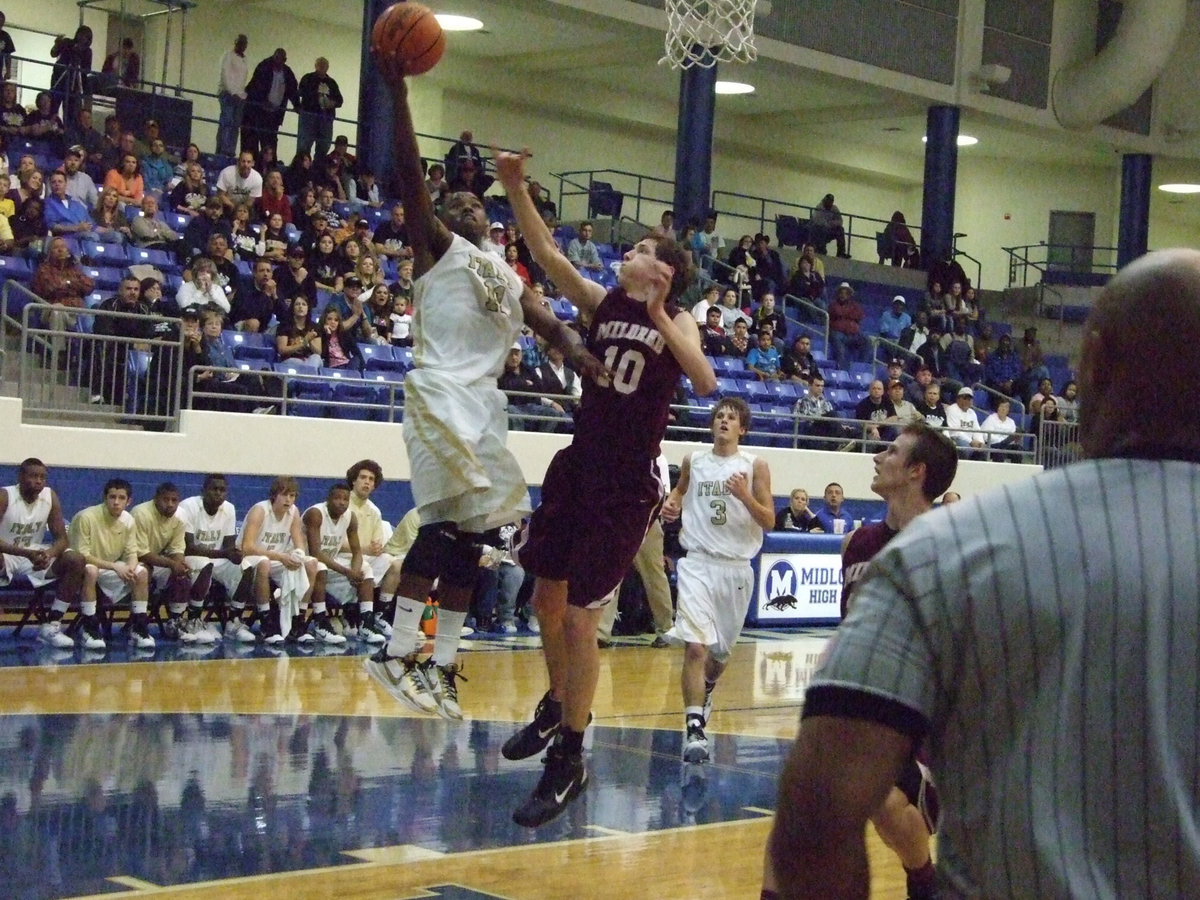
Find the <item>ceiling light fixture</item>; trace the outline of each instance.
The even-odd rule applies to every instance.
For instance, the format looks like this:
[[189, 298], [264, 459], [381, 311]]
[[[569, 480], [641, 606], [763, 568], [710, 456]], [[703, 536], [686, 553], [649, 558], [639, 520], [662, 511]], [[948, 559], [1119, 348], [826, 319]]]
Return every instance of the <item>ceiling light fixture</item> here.
[[440, 14], [435, 14], [435, 18], [441, 26], [443, 30], [456, 32], [481, 30], [484, 26], [481, 20], [472, 17], [452, 14]]
[[1191, 194], [1200, 193], [1200, 184], [1184, 183], [1168, 183], [1157, 186], [1159, 190], [1169, 193], [1180, 194]]
[[752, 93], [756, 90], [754, 86], [746, 83], [731, 81], [717, 81], [714, 88], [715, 93], [728, 95], [747, 94]]
[[[978, 139], [969, 135], [961, 134], [957, 136], [957, 146], [962, 147], [966, 147], [975, 145], [978, 143]], [[927, 142], [927, 136], [922, 136], [922, 141], [923, 143]]]

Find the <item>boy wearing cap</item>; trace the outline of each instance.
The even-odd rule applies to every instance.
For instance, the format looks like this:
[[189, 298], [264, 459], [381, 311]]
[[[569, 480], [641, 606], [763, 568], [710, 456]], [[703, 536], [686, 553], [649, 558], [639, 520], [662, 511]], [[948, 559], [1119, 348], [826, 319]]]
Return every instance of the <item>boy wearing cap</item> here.
[[889, 340], [898, 343], [905, 329], [912, 325], [912, 317], [905, 311], [906, 301], [902, 295], [896, 295], [893, 299], [890, 309], [886, 310], [881, 314], [879, 322], [878, 333]]
[[486, 252], [494, 253], [502, 258], [505, 256], [505, 249], [503, 241], [504, 225], [500, 222], [494, 221], [490, 224], [489, 231], [489, 235], [481, 242], [481, 248]]
[[93, 180], [82, 168], [85, 151], [82, 146], [76, 145], [69, 148], [64, 158], [63, 169], [66, 176], [66, 192], [68, 196], [81, 202], [89, 210], [94, 209], [98, 201], [98, 192]]
[[983, 434], [979, 433], [980, 425], [977, 414], [973, 407], [974, 392], [970, 387], [964, 386], [957, 391], [954, 403], [944, 405], [947, 423], [947, 435], [960, 448], [960, 455], [970, 460], [978, 455], [972, 451], [984, 447]]

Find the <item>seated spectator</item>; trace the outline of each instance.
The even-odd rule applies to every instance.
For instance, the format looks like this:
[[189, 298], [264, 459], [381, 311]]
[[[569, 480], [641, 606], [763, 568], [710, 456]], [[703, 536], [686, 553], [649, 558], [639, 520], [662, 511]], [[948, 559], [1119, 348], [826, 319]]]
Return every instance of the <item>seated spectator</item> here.
[[44, 201], [39, 197], [29, 197], [19, 207], [15, 215], [10, 218], [10, 224], [14, 247], [23, 249], [40, 246], [48, 230], [44, 216]]
[[[152, 310], [141, 299], [141, 285], [139, 279], [128, 274], [122, 278], [116, 295], [101, 302], [97, 311], [133, 314], [118, 317], [96, 316], [93, 327], [94, 334], [146, 341], [153, 337], [153, 324], [149, 319]], [[128, 364], [132, 342], [126, 341], [104, 342], [99, 363], [94, 358], [91, 370], [91, 403], [125, 404], [127, 380], [131, 374]]]
[[821, 375], [815, 358], [811, 352], [811, 338], [806, 334], [799, 334], [793, 342], [792, 347], [783, 354], [780, 364], [780, 372], [782, 377], [801, 384], [809, 384], [815, 376]]
[[318, 210], [317, 215], [325, 219], [329, 227], [333, 231], [346, 228], [348, 223], [334, 207], [337, 198], [334, 191], [326, 185], [322, 185], [318, 192]]
[[943, 335], [941, 330], [936, 324], [931, 323], [928, 338], [917, 351], [918, 356], [921, 360], [931, 371], [935, 379], [940, 381], [945, 378], [950, 377], [950, 369], [949, 360], [942, 341]]
[[388, 319], [390, 326], [389, 343], [394, 347], [413, 347], [412, 327], [413, 315], [413, 308], [410, 299], [398, 293], [392, 296], [392, 312]]
[[504, 233], [504, 225], [500, 222], [496, 221], [491, 223], [488, 234], [480, 244], [480, 248], [485, 251], [504, 258], [505, 254], [505, 246], [503, 237]]
[[904, 384], [899, 380], [890, 380], [887, 386], [887, 396], [894, 410], [893, 422], [899, 427], [890, 431], [889, 439], [895, 439], [900, 429], [909, 424], [919, 421], [923, 418], [914, 405], [906, 398]]
[[376, 253], [391, 259], [398, 259], [413, 254], [409, 245], [408, 230], [405, 223], [405, 213], [402, 203], [395, 203], [391, 209], [389, 220], [380, 225], [376, 230], [373, 237]]
[[[204, 177], [204, 171], [200, 163], [189, 163], [185, 164], [185, 173], [182, 179], [170, 192], [167, 204], [174, 212], [193, 217], [202, 213], [206, 202], [209, 198], [209, 192]], [[218, 200], [217, 209], [219, 215], [223, 208]]]
[[522, 360], [522, 345], [514, 342], [505, 360], [504, 370], [498, 378], [498, 387], [506, 393], [509, 415], [509, 426], [511, 430], [552, 431], [562, 422], [552, 420], [566, 419], [567, 415], [560, 404], [542, 395], [544, 391], [536, 374], [525, 366]]
[[1030, 397], [1028, 405], [1028, 410], [1031, 415], [1038, 414], [1045, 399], [1054, 397], [1052, 382], [1050, 378], [1046, 377], [1041, 379], [1038, 383], [1037, 391]]
[[700, 300], [692, 309], [692, 313], [698, 324], [702, 327], [708, 320], [708, 312], [711, 307], [720, 310], [721, 287], [715, 283], [710, 283], [704, 289]]
[[364, 317], [369, 326], [369, 337], [372, 342], [379, 345], [390, 344], [391, 328], [391, 318], [395, 306], [389, 285], [385, 282], [375, 286], [364, 305]]
[[506, 262], [513, 270], [524, 284], [528, 285], [532, 283], [529, 271], [519, 258], [519, 249], [515, 243], [504, 245], [504, 254]]
[[115, 191], [120, 201], [124, 204], [140, 206], [145, 190], [143, 177], [140, 172], [140, 164], [138, 158], [131, 153], [121, 156], [119, 168], [110, 169], [105, 177], [104, 186]]
[[854, 419], [870, 424], [860, 426], [860, 434], [872, 441], [881, 441], [880, 424], [896, 418], [896, 411], [890, 399], [886, 394], [883, 382], [877, 379], [870, 383], [867, 395], [856, 405]]
[[102, 65], [101, 73], [113, 76], [113, 80], [125, 87], [137, 87], [140, 83], [140, 58], [134, 49], [134, 42], [132, 38], [125, 37], [116, 51], [107, 55]]
[[[264, 395], [261, 379], [248, 373], [200, 371], [193, 373], [192, 391], [222, 395], [218, 397], [195, 397], [191, 405], [195, 409], [245, 413], [256, 412], [267, 413], [273, 411], [273, 404], [247, 399], [251, 394]], [[183, 370], [188, 373], [195, 367], [237, 368], [231, 353], [222, 340], [223, 314], [215, 310], [200, 311], [196, 308], [185, 308], [180, 318], [184, 342], [184, 357]]]
[[964, 386], [957, 391], [954, 404], [945, 404], [945, 412], [947, 423], [947, 434], [961, 450], [966, 450], [964, 457], [970, 459], [977, 458], [978, 454], [971, 451], [984, 447], [983, 435], [978, 433], [980, 425], [978, 417], [973, 405], [974, 392], [970, 387]]
[[306, 263], [306, 267], [312, 274], [318, 289], [338, 293], [342, 292], [343, 274], [347, 269], [345, 257], [336, 252], [333, 236], [326, 232], [318, 240]]
[[700, 261], [698, 254], [694, 250], [695, 239], [697, 231], [694, 225], [689, 223], [679, 230], [678, 237], [679, 244], [691, 252], [693, 265], [699, 269]]
[[725, 263], [735, 272], [730, 278], [739, 290], [744, 289], [748, 291], [751, 280], [751, 270], [757, 265], [757, 261], [752, 257], [753, 239], [751, 235], [745, 234], [739, 238], [738, 242], [730, 251]]
[[481, 200], [494, 182], [494, 178], [486, 174], [482, 167], [477, 165], [471, 160], [463, 160], [458, 167], [458, 171], [450, 176], [451, 191], [472, 193]]
[[85, 298], [94, 290], [94, 282], [81, 269], [71, 254], [67, 242], [61, 236], [50, 239], [46, 255], [35, 271], [30, 287], [33, 293], [47, 302], [69, 308], [78, 309], [85, 306]]
[[914, 353], [918, 352], [920, 348], [929, 338], [928, 313], [922, 310], [917, 312], [915, 317], [910, 325], [904, 329], [898, 342], [904, 348]]
[[52, 155], [56, 158], [62, 155], [64, 148], [63, 138], [65, 133], [65, 127], [63, 121], [52, 108], [53, 104], [52, 95], [47, 91], [41, 91], [36, 95], [34, 108], [26, 115], [23, 125], [23, 134], [28, 138], [45, 142], [49, 145]]
[[752, 296], [760, 301], [766, 293], [773, 294], [784, 285], [785, 278], [783, 264], [778, 252], [770, 246], [770, 237], [763, 233], [757, 233], [754, 239], [754, 244], [749, 257], [755, 264], [750, 270], [750, 283]]
[[824, 277], [816, 271], [811, 260], [804, 256], [797, 258], [796, 268], [792, 275], [787, 288], [787, 294], [808, 302], [808, 305], [801, 305], [797, 315], [802, 321], [813, 323], [820, 322], [821, 318], [810, 307], [815, 306], [821, 310], [827, 310], [827, 304], [824, 296], [825, 284]]
[[944, 296], [941, 282], [936, 280], [930, 282], [926, 293], [919, 303], [918, 311], [926, 313], [928, 323], [932, 325], [936, 323], [941, 331], [945, 331], [944, 314]]
[[[43, 173], [32, 165], [26, 167], [24, 163], [26, 158], [22, 157], [22, 164], [17, 173], [17, 187], [8, 190], [5, 196], [14, 203], [14, 208], [18, 208], [27, 199], [34, 196], [44, 201], [46, 194]], [[29, 158], [31, 165], [33, 160]]]
[[172, 250], [176, 249], [180, 235], [168, 226], [159, 214], [158, 201], [152, 194], [147, 194], [142, 201], [142, 215], [134, 218], [130, 225], [132, 239], [134, 244], [139, 247]]
[[[15, 219], [15, 210], [12, 214], [0, 211], [0, 255], [10, 255], [15, 251], [16, 245], [12, 228], [12, 220]], [[7, 203], [11, 206], [11, 201], [0, 201], [0, 204]], [[0, 176], [1, 179], [6, 176]]]
[[970, 283], [961, 265], [954, 259], [951, 251], [943, 260], [934, 260], [927, 270], [927, 288], [932, 292], [932, 286], [936, 281], [944, 291], [947, 286], [956, 281], [962, 285], [966, 285]]
[[968, 333], [973, 333], [976, 329], [981, 318], [982, 312], [978, 302], [976, 288], [968, 285], [963, 292], [961, 302], [955, 314], [956, 321], [960, 320], [964, 321], [967, 327]]
[[[809, 392], [799, 400], [796, 407], [796, 414], [807, 417], [813, 417], [807, 426], [810, 435], [828, 438], [845, 438], [848, 434], [848, 426], [841, 423], [832, 403], [824, 394], [825, 380], [819, 373], [815, 373], [809, 385]], [[809, 441], [802, 444], [814, 449], [834, 449], [827, 443]]]
[[302, 295], [308, 300], [310, 310], [316, 306], [317, 290], [316, 282], [306, 264], [306, 254], [302, 246], [294, 245], [287, 250], [286, 263], [275, 268], [274, 275], [279, 295], [284, 298], [292, 298]]
[[943, 336], [941, 342], [946, 354], [946, 375], [959, 382], [972, 382], [983, 376], [983, 367], [975, 360], [973, 339], [967, 331], [966, 322], [962, 320], [955, 320], [953, 333]]
[[978, 325], [978, 332], [974, 338], [974, 351], [976, 360], [986, 368], [988, 358], [996, 348], [997, 343], [994, 338], [992, 324], [986, 322]]
[[[397, 280], [391, 287], [394, 296], [403, 298], [410, 308], [413, 303], [414, 282], [413, 277], [413, 262], [410, 258], [401, 260], [398, 265], [398, 275]], [[535, 283], [533, 287], [535, 292], [541, 297], [545, 288], [539, 283]], [[549, 302], [543, 299], [542, 304], [548, 306]]]
[[222, 290], [231, 306], [235, 301], [242, 286], [240, 273], [232, 260], [232, 256], [225, 234], [215, 231], [209, 238], [205, 253], [192, 258], [188, 263], [183, 273], [183, 278], [185, 282], [192, 278], [192, 270], [199, 259], [209, 259], [213, 264], [215, 272], [213, 280], [214, 284]]
[[373, 295], [374, 290], [386, 283], [386, 276], [380, 267], [377, 258], [370, 251], [363, 251], [359, 257], [354, 272], [363, 284], [363, 303], [369, 302]]
[[[920, 252], [916, 241], [908, 227], [903, 212], [895, 211], [884, 229], [884, 251], [889, 254], [888, 258], [893, 266], [901, 266], [909, 268], [920, 268]], [[882, 256], [879, 261], [882, 265], [886, 261]]]
[[767, 292], [761, 296], [760, 304], [753, 311], [751, 317], [751, 331], [757, 333], [765, 323], [774, 333], [782, 339], [787, 333], [787, 320], [783, 313], [777, 308], [775, 293]]
[[193, 217], [185, 229], [179, 251], [179, 257], [182, 262], [206, 251], [214, 235], [220, 235], [227, 246], [230, 238], [230, 222], [222, 216], [224, 207], [220, 199], [216, 197], [209, 197], [204, 203], [201, 213]]
[[100, 191], [99, 202], [91, 214], [94, 227], [91, 233], [95, 239], [108, 243], [125, 243], [132, 235], [131, 227], [127, 216], [121, 205], [120, 196], [116, 189], [106, 184]]
[[50, 175], [50, 196], [46, 202], [44, 216], [46, 223], [49, 227], [51, 234], [58, 236], [70, 234], [86, 234], [92, 230], [93, 225], [86, 206], [80, 201], [69, 196], [67, 192], [67, 179], [63, 170], [57, 170]]
[[232, 210], [230, 217], [230, 227], [227, 241], [236, 259], [251, 262], [257, 258], [258, 236], [251, 222], [252, 208], [249, 203], [238, 203]]
[[990, 449], [990, 458], [998, 460], [1006, 459], [1019, 461], [1019, 455], [1004, 451], [1017, 451], [1022, 449], [1022, 438], [1018, 432], [1017, 423], [1010, 417], [1011, 403], [1006, 399], [1000, 399], [995, 405], [995, 410], [985, 418], [980, 427], [985, 433], [986, 442]]
[[820, 531], [820, 525], [812, 511], [808, 507], [808, 494], [803, 488], [796, 488], [791, 491], [788, 504], [777, 512], [773, 531], [799, 531], [803, 532]]
[[200, 257], [191, 268], [191, 280], [183, 282], [177, 292], [176, 301], [182, 311], [193, 307], [201, 310], [214, 309], [227, 316], [231, 311], [231, 302], [216, 280], [216, 264], [208, 257]]
[[749, 329], [752, 322], [750, 316], [738, 306], [739, 292], [730, 286], [724, 290], [721, 300], [722, 326], [728, 333], [738, 321], [744, 321]]
[[285, 192], [290, 195], [299, 195], [307, 188], [312, 187], [312, 158], [307, 152], [298, 152], [284, 171], [284, 184]]
[[244, 150], [239, 156], [236, 163], [226, 167], [219, 173], [215, 187], [215, 195], [221, 202], [224, 209], [230, 211], [240, 204], [251, 204], [263, 194], [263, 176], [254, 169], [254, 154]]
[[331, 153], [323, 159], [314, 162], [312, 173], [312, 182], [320, 202], [322, 192], [329, 190], [332, 201], [343, 202], [347, 200], [343, 179], [343, 166], [340, 158]]
[[923, 398], [920, 402], [913, 404], [926, 423], [932, 427], [945, 429], [947, 425], [947, 418], [945, 408], [941, 402], [941, 388], [937, 382], [931, 381], [925, 386]]
[[374, 173], [369, 170], [362, 170], [359, 175], [357, 180], [349, 182], [353, 188], [353, 195], [348, 197], [348, 202], [360, 209], [366, 208], [379, 209], [382, 205], [382, 195]]
[[912, 324], [912, 317], [906, 312], [906, 299], [901, 295], [896, 295], [893, 299], [890, 309], [886, 310], [881, 314], [878, 329], [879, 335], [899, 344], [904, 333]]
[[577, 268], [594, 271], [599, 271], [603, 269], [603, 263], [600, 258], [598, 250], [592, 239], [593, 227], [591, 222], [583, 222], [579, 227], [577, 237], [571, 239], [567, 246], [566, 255], [568, 260], [574, 264]]
[[192, 164], [200, 164], [202, 155], [199, 146], [193, 142], [188, 144], [184, 151], [182, 159], [175, 163], [173, 181], [167, 187], [172, 190], [186, 174], [188, 166]]
[[864, 309], [853, 299], [854, 291], [848, 282], [842, 282], [838, 287], [833, 301], [829, 306], [829, 333], [830, 343], [837, 369], [846, 370], [850, 361], [865, 361], [869, 354], [869, 345], [867, 339], [861, 332], [861, 324], [865, 317]]
[[[357, 330], [357, 321], [352, 325], [344, 319], [332, 300], [321, 315], [321, 353], [323, 365], [328, 368], [344, 368], [351, 367], [361, 370], [363, 366], [363, 358], [358, 347]], [[357, 319], [361, 320], [361, 312]]]
[[917, 407], [924, 402], [926, 390], [930, 383], [934, 383], [932, 372], [923, 362], [919, 362], [914, 373], [912, 380], [907, 383], [905, 389], [905, 398]]
[[282, 175], [285, 168], [282, 162], [276, 156], [276, 148], [269, 145], [265, 145], [260, 148], [257, 156], [255, 168], [263, 176], [265, 185], [266, 176], [272, 172], [277, 172]]
[[292, 223], [293, 217], [291, 202], [284, 191], [284, 183], [282, 174], [276, 170], [268, 173], [264, 178], [264, 185], [262, 194], [254, 202], [254, 210], [258, 221], [267, 221], [272, 214], [279, 214], [284, 224]]
[[528, 185], [528, 193], [539, 215], [551, 230], [557, 225], [557, 205], [550, 199], [549, 192], [542, 188], [539, 182], [531, 180]]
[[563, 352], [551, 344], [546, 351], [547, 360], [535, 370], [542, 390], [548, 395], [574, 398], [570, 400], [556, 400], [560, 407], [569, 414], [573, 412], [582, 393], [582, 379], [566, 364]]
[[281, 263], [285, 261], [290, 242], [284, 227], [283, 217], [277, 212], [273, 212], [268, 217], [266, 223], [259, 236], [259, 242], [256, 248], [261, 258], [267, 259], [273, 263]]
[[237, 330], [246, 332], [259, 333], [265, 332], [269, 329], [274, 317], [274, 312], [280, 302], [271, 262], [261, 258], [254, 263], [251, 285], [248, 289], [238, 292], [236, 300], [232, 305], [230, 321]]
[[288, 305], [286, 318], [282, 318], [276, 331], [275, 342], [278, 357], [280, 361], [294, 360], [318, 366], [322, 365], [322, 346], [321, 335], [312, 320], [312, 311], [308, 299], [301, 294], [292, 299]]
[[840, 484], [833, 482], [826, 486], [824, 493], [824, 508], [815, 513], [818, 522], [825, 533], [838, 534], [846, 534], [854, 530], [854, 522], [852, 516], [843, 508], [844, 498], [844, 491]]
[[99, 193], [93, 180], [82, 168], [84, 152], [83, 147], [73, 146], [65, 153], [63, 170], [66, 177], [66, 194], [83, 203], [85, 207], [89, 211], [95, 207], [99, 200]]
[[16, 84], [10, 81], [5, 81], [0, 89], [0, 135], [9, 140], [22, 136], [27, 111], [18, 101], [18, 88]]
[[1076, 381], [1070, 379], [1064, 385], [1060, 394], [1054, 396], [1058, 410], [1064, 421], [1073, 422], [1077, 421], [1079, 408], [1078, 397], [1078, 386]]
[[651, 230], [651, 234], [667, 238], [671, 240], [676, 240], [677, 235], [674, 225], [674, 212], [670, 210], [666, 210], [661, 215], [660, 220], [660, 224]]
[[722, 316], [719, 305], [708, 308], [706, 323], [701, 328], [701, 335], [702, 347], [705, 355], [713, 357], [725, 355], [727, 334], [721, 324]]
[[776, 381], [780, 379], [780, 354], [773, 344], [773, 333], [763, 328], [757, 336], [757, 344], [749, 350], [745, 358], [747, 370], [754, 372], [761, 381]]
[[445, 167], [440, 163], [433, 163], [428, 170], [425, 185], [435, 210], [439, 209], [449, 195], [450, 191], [449, 183], [446, 179]]
[[748, 329], [748, 318], [740, 318], [733, 324], [732, 333], [728, 333], [724, 351], [722, 355], [745, 359], [753, 346]]
[[985, 368], [985, 382], [987, 386], [1007, 396], [1016, 396], [1022, 369], [1021, 360], [1013, 346], [1011, 336], [1006, 334], [1000, 337], [994, 352], [989, 355]]
[[141, 158], [140, 167], [144, 182], [145, 191], [156, 192], [160, 197], [174, 176], [174, 163], [167, 157], [165, 144], [161, 138], [155, 138], [150, 144], [149, 153]]
[[812, 212], [809, 223], [809, 240], [820, 254], [824, 255], [827, 251], [827, 245], [831, 240], [836, 242], [837, 256], [843, 258], [849, 258], [846, 248], [846, 236], [840, 211], [834, 202], [834, 194], [826, 194]]

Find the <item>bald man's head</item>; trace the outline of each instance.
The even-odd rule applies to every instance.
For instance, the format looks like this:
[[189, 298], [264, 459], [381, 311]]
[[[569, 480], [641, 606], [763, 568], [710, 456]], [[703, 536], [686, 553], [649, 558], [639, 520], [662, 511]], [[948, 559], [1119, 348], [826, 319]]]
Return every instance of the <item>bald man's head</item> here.
[[1200, 450], [1200, 429], [1180, 404], [1181, 393], [1200, 370], [1200, 253], [1186, 248], [1150, 253], [1122, 269], [1101, 292], [1085, 325], [1079, 385], [1081, 442], [1086, 455], [1093, 458], [1120, 455], [1160, 457], [1181, 453], [1189, 456]]

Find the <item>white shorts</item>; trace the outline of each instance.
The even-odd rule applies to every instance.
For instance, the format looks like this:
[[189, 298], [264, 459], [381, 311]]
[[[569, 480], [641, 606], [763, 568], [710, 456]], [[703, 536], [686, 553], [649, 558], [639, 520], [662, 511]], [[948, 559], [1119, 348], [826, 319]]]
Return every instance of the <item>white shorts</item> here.
[[364, 563], [370, 568], [374, 583], [378, 586], [382, 585], [388, 571], [391, 566], [398, 558], [388, 554], [381, 554], [376, 556], [364, 555], [363, 558]]
[[23, 575], [34, 588], [52, 583], [56, 580], [54, 576], [48, 575], [48, 570], [34, 570], [32, 560], [22, 556], [3, 554], [2, 559], [3, 564], [0, 568], [0, 587], [8, 586]]
[[[326, 572], [326, 594], [333, 597], [340, 603], [345, 604], [358, 601], [358, 588], [350, 582], [347, 577], [330, 569], [323, 563], [318, 563], [318, 570]], [[376, 578], [370, 566], [364, 558], [361, 563], [360, 570], [367, 580], [374, 583]], [[352, 557], [348, 554], [340, 554], [335, 558], [338, 563], [348, 567]]]
[[[116, 604], [131, 594], [133, 584], [123, 580], [115, 571], [108, 569], [101, 569], [98, 574], [97, 585], [111, 603]], [[138, 564], [133, 571], [144, 570], [145, 566]]]
[[194, 556], [186, 556], [185, 561], [191, 570], [190, 577], [194, 584], [201, 570], [211, 563], [213, 567], [212, 579], [224, 587], [230, 599], [232, 599], [242, 577], [242, 569], [237, 563], [225, 558], [213, 558]]
[[446, 376], [417, 368], [406, 377], [403, 432], [410, 466], [410, 484], [422, 524], [451, 521], [467, 531], [480, 532], [519, 520], [531, 512], [531, 503], [521, 467], [507, 445], [508, 420], [505, 395], [497, 389], [494, 380], [482, 380], [465, 386]]
[[663, 636], [677, 643], [692, 643], [704, 645], [716, 659], [723, 660], [729, 657], [743, 627], [754, 586], [753, 571], [748, 561], [725, 561], [690, 551], [677, 564], [678, 603], [674, 626]]
[[[273, 580], [277, 580], [289, 571], [282, 563], [276, 560], [270, 560], [269, 577]], [[255, 568], [262, 561], [267, 560], [267, 557], [261, 556], [245, 556], [242, 560], [240, 567], [242, 571]], [[309, 557], [302, 554], [297, 557], [304, 563], [308, 561]]]

